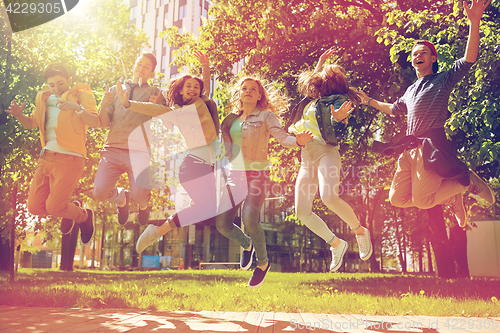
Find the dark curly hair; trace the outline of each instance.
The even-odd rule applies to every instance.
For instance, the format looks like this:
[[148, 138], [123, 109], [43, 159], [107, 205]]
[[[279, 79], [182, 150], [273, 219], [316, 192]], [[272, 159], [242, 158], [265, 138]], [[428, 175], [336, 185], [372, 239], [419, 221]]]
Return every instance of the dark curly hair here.
[[200, 86], [200, 95], [203, 91], [204, 85], [203, 80], [197, 77], [189, 75], [185, 75], [175, 79], [171, 81], [167, 89], [165, 96], [167, 102], [167, 106], [172, 106], [176, 104], [180, 106], [189, 103], [184, 101], [182, 97], [181, 92], [185, 83], [189, 79], [193, 79], [197, 80]]

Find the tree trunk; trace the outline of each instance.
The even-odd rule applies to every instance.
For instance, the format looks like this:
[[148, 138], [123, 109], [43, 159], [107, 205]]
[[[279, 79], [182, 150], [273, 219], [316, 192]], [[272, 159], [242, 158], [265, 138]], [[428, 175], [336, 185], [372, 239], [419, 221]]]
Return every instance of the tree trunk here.
[[[374, 212], [367, 214], [367, 218], [365, 224], [367, 229], [369, 230], [372, 243], [372, 244], [374, 251], [371, 257], [370, 258], [370, 272], [380, 272], [380, 267], [379, 263], [376, 258], [375, 251], [376, 245], [375, 247], [374, 228], [373, 224], [374, 218], [373, 220]], [[371, 223], [367, 222], [371, 219]], [[367, 205], [368, 203], [368, 198], [367, 200]]]
[[[15, 226], [17, 211], [17, 185], [14, 185], [12, 199], [12, 204], [13, 210], [11, 222], [10, 243], [10, 257], [9, 261], [10, 263], [9, 267], [10, 271], [10, 282], [14, 282], [15, 280], [15, 247], [15, 230], [16, 226]], [[9, 38], [9, 42], [10, 44], [10, 40]]]
[[91, 269], [95, 269], [95, 263], [96, 245], [96, 239], [95, 235], [94, 235], [92, 243], [91, 259], [91, 263], [90, 267]]
[[100, 256], [100, 270], [103, 270], [104, 268], [107, 263], [107, 261], [105, 257], [105, 223], [106, 219], [103, 219], [102, 222], [102, 230]]
[[304, 225], [302, 225], [302, 235], [303, 233], [302, 243], [300, 249], [300, 264], [299, 262], [300, 268], [300, 272], [304, 272], [305, 268], [305, 254], [306, 232], [306, 226]]
[[447, 235], [445, 222], [443, 214], [443, 209], [441, 205], [438, 205], [430, 209], [427, 209], [428, 215], [428, 223], [430, 234], [429, 238], [433, 248], [436, 261], [436, 269], [438, 277], [446, 278], [448, 279], [457, 277], [453, 255], [448, 237]]
[[428, 267], [428, 271], [429, 273], [434, 271], [433, 266], [432, 255], [430, 246], [430, 242], [426, 240], [425, 244], [426, 248], [427, 257]]
[[78, 241], [78, 237], [80, 229], [76, 224], [70, 233], [62, 236], [61, 241], [61, 261], [60, 270], [67, 271], [72, 271], [73, 269], [74, 258]]
[[125, 245], [123, 241], [123, 229], [120, 229], [120, 241], [119, 260], [119, 270], [122, 271], [125, 269], [124, 258], [124, 247]]
[[467, 278], [470, 276], [468, 267], [467, 248], [467, 238], [466, 231], [462, 228], [457, 225], [450, 229], [450, 242], [454, 260], [455, 260], [457, 271], [457, 278]]
[[[406, 241], [407, 241], [406, 237], [406, 232], [402, 230], [401, 233], [400, 253], [401, 260], [402, 270], [403, 273], [407, 273], [408, 258], [406, 249], [407, 245]], [[400, 227], [403, 228], [403, 226]]]
[[423, 246], [420, 246], [418, 253], [418, 259], [419, 271], [420, 273], [424, 272], [423, 267]]

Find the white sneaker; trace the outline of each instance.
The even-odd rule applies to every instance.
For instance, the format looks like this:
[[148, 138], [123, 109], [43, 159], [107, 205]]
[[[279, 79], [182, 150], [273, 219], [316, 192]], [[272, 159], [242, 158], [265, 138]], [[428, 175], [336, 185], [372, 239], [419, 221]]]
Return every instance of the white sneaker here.
[[341, 243], [338, 247], [335, 248], [331, 247], [330, 249], [332, 253], [332, 259], [330, 267], [330, 271], [334, 272], [338, 270], [341, 266], [343, 261], [343, 257], [345, 254], [348, 247], [348, 243], [345, 241], [341, 239], [339, 239]]
[[361, 235], [355, 235], [356, 239], [357, 239], [360, 258], [360, 259], [365, 261], [369, 259], [373, 253], [373, 249], [370, 236], [369, 230], [363, 227], [365, 231], [365, 233]]
[[136, 251], [139, 253], [143, 252], [145, 248], [146, 248], [151, 245], [155, 242], [159, 240], [160, 236], [159, 238], [157, 231], [157, 226], [153, 225], [154, 224], [149, 224], [148, 226], [141, 235], [138, 240], [136, 246]]

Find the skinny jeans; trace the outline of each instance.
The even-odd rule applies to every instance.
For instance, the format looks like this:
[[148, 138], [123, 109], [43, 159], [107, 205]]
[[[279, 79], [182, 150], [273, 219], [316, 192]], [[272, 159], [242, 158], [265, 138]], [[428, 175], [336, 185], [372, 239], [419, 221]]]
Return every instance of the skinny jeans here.
[[[231, 171], [229, 175], [219, 204], [218, 213], [216, 220], [216, 225], [219, 232], [226, 237], [236, 242], [245, 249], [252, 243], [255, 249], [257, 260], [257, 266], [262, 266], [266, 265], [268, 261], [265, 234], [259, 220], [259, 215], [265, 199], [266, 191], [270, 185], [270, 175], [269, 170], [258, 171], [254, 170], [248, 171]], [[240, 206], [242, 206], [242, 221], [249, 236], [246, 235], [238, 226], [234, 224], [234, 219]]]

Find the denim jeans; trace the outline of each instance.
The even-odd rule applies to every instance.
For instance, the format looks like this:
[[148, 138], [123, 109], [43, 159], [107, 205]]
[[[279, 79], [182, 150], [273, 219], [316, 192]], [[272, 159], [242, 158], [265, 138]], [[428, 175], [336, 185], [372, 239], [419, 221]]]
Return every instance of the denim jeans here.
[[[236, 242], [246, 250], [252, 242], [256, 253], [258, 266], [266, 265], [268, 261], [265, 235], [259, 220], [259, 214], [265, 199], [267, 187], [270, 185], [269, 170], [259, 171], [255, 171], [232, 171], [229, 175], [219, 204], [218, 215], [216, 221], [216, 225], [219, 232], [226, 237]], [[242, 221], [249, 236], [248, 236], [236, 225], [233, 222], [238, 210], [242, 204]]]
[[214, 172], [213, 165], [196, 156], [189, 154], [183, 161], [179, 170], [179, 180], [181, 184], [186, 191], [193, 202], [190, 206], [184, 207], [173, 215], [173, 221], [177, 227], [181, 227], [203, 221], [216, 216], [217, 209], [216, 192], [216, 182]]

